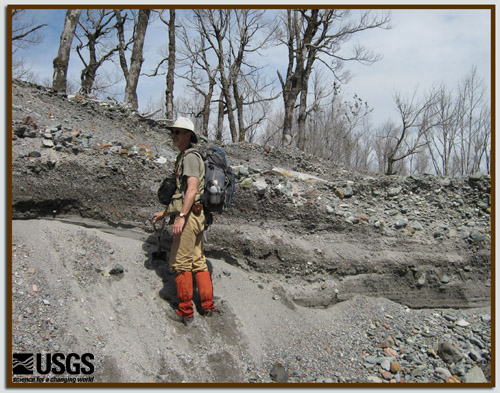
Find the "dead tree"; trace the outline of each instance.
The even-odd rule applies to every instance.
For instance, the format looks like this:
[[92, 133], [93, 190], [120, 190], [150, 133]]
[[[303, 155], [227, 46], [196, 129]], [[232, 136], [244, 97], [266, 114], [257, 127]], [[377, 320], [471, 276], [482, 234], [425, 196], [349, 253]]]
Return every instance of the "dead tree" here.
[[431, 91], [427, 96], [422, 99], [417, 98], [417, 90], [416, 88], [411, 98], [403, 98], [399, 93], [395, 97], [395, 101], [401, 122], [398, 128], [397, 135], [392, 138], [391, 148], [387, 156], [386, 169], [386, 175], [396, 175], [395, 164], [421, 151], [427, 147], [426, 135], [435, 127], [439, 124], [439, 119], [436, 115], [436, 108], [435, 104], [437, 95], [436, 91]]
[[133, 45], [130, 61], [130, 66], [128, 65], [126, 57], [126, 50], [129, 45], [125, 41], [124, 26], [127, 19], [122, 17], [120, 9], [114, 9], [115, 15], [117, 22], [117, 32], [119, 40], [119, 50], [120, 64], [125, 77], [126, 84], [125, 91], [124, 103], [134, 110], [138, 109], [137, 87], [143, 60], [143, 50], [145, 38], [151, 12], [151, 9], [139, 9], [137, 20], [134, 24]]
[[[491, 142], [491, 111], [487, 104], [487, 92], [483, 81], [478, 77], [476, 68], [474, 66], [467, 76], [460, 81], [458, 89], [457, 106], [457, 124], [458, 130], [455, 160], [458, 174], [463, 175], [469, 175], [479, 171], [481, 167], [481, 163], [485, 157], [489, 157], [489, 153]], [[489, 168], [489, 161], [487, 165]]]
[[[193, 18], [188, 17], [184, 19], [180, 25], [182, 26], [178, 31], [180, 46], [177, 52], [179, 54], [177, 75], [187, 81], [187, 87], [194, 90], [201, 98], [203, 102], [201, 109], [194, 117], [201, 117], [201, 133], [208, 138], [208, 131], [210, 118], [211, 106], [217, 82], [216, 78], [219, 70], [218, 63], [213, 65], [209, 59], [210, 46], [207, 41], [203, 25], [203, 19], [201, 14], [195, 14]], [[218, 132], [215, 137], [218, 138]]]
[[[246, 140], [247, 131], [265, 119], [265, 112], [257, 116], [252, 116], [249, 122], [245, 107], [252, 107], [251, 112], [256, 115], [256, 106], [275, 99], [279, 96], [271, 93], [269, 98], [261, 94], [269, 88], [270, 84], [266, 82], [261, 72], [262, 67], [258, 67], [252, 64], [248, 60], [250, 54], [257, 53], [269, 45], [270, 39], [274, 34], [276, 27], [272, 27], [271, 23], [264, 19], [264, 10], [240, 9], [233, 12], [235, 23], [229, 33], [230, 60], [228, 65], [230, 82], [233, 92], [234, 106], [237, 114], [238, 128], [238, 141], [242, 142]], [[257, 38], [258, 33], [264, 33], [263, 37]]]
[[435, 103], [436, 107], [436, 115], [439, 119], [438, 125], [427, 134], [425, 136], [428, 144], [428, 148], [432, 164], [436, 173], [441, 176], [449, 176], [451, 169], [452, 159], [455, 148], [457, 133], [457, 107], [456, 103], [453, 99], [451, 94], [443, 84], [438, 90]]
[[168, 27], [168, 52], [167, 57], [162, 60], [157, 67], [153, 75], [157, 75], [159, 67], [167, 60], [166, 86], [165, 95], [165, 115], [167, 119], [173, 119], [174, 115], [174, 84], [175, 74], [176, 52], [176, 25], [175, 27], [176, 16], [175, 9], [170, 9], [168, 21], [163, 15], [164, 10], [159, 11], [159, 19]]
[[[185, 57], [194, 63], [196, 68], [187, 66], [189, 78], [199, 80], [201, 74], [195, 74], [196, 69], [203, 70], [204, 79], [203, 90], [198, 87], [199, 83], [192, 83], [192, 86], [206, 98], [205, 113], [209, 112], [210, 99], [215, 93], [216, 86], [220, 90], [218, 123], [216, 135], [222, 137], [222, 121], [227, 114], [231, 138], [233, 142], [244, 141], [246, 137], [246, 132], [262, 120], [262, 116], [251, 119], [246, 114], [246, 109], [273, 98], [264, 97], [262, 92], [267, 89], [268, 85], [261, 73], [261, 68], [249, 63], [249, 55], [258, 52], [270, 43], [269, 36], [273, 33], [269, 23], [264, 21], [264, 11], [258, 10], [243, 10], [221, 9], [219, 10], [193, 10], [195, 22], [194, 26], [199, 35], [195, 52], [193, 52], [193, 44], [188, 43], [182, 46], [189, 48], [190, 55]], [[209, 62], [210, 54], [215, 55], [214, 66]], [[267, 32], [264, 36], [257, 38], [261, 32]]]
[[[371, 11], [361, 11], [359, 18], [351, 18], [351, 10], [319, 9], [311, 9], [309, 10], [286, 10], [285, 16], [281, 19], [282, 35], [277, 38], [280, 43], [286, 45], [288, 52], [288, 64], [285, 77], [277, 70], [282, 89], [284, 108], [283, 143], [288, 144], [292, 142], [292, 132], [293, 118], [296, 102], [300, 95], [298, 122], [298, 135], [297, 146], [304, 151], [306, 141], [305, 126], [307, 115], [307, 100], [309, 81], [314, 64], [318, 61], [325, 65], [337, 79], [342, 79], [338, 73], [344, 63], [348, 61], [356, 61], [371, 65], [379, 57], [360, 45], [355, 47], [351, 55], [345, 54], [344, 44], [356, 33], [370, 29], [379, 28], [388, 28], [390, 14], [383, 14], [378, 17], [372, 17]], [[327, 63], [328, 57], [332, 62]]]
[[[81, 72], [81, 93], [87, 95], [93, 92], [95, 85], [97, 70], [118, 51], [119, 46], [103, 42], [115, 29], [115, 25], [113, 22], [115, 18], [115, 13], [111, 10], [94, 10], [88, 9], [84, 20], [80, 19], [79, 24], [82, 34], [77, 30], [75, 35], [79, 43], [75, 48], [84, 66]], [[83, 52], [84, 48], [88, 50], [88, 60]]]
[[222, 94], [225, 102], [229, 125], [230, 134], [233, 142], [237, 142], [237, 131], [233, 105], [233, 99], [231, 89], [231, 81], [228, 69], [225, 62], [228, 55], [227, 51], [226, 40], [227, 35], [230, 28], [231, 18], [231, 9], [218, 9], [216, 10], [210, 9], [208, 10], [195, 10], [195, 13], [201, 21], [203, 34], [205, 38], [211, 46], [217, 57], [218, 73], [220, 81]]
[[72, 42], [77, 24], [82, 10], [80, 9], [69, 9], [66, 14], [63, 31], [60, 38], [60, 43], [58, 53], [56, 57], [53, 61], [54, 70], [53, 77], [53, 88], [58, 91], [62, 92], [66, 92], [67, 82], [67, 73], [71, 50]]

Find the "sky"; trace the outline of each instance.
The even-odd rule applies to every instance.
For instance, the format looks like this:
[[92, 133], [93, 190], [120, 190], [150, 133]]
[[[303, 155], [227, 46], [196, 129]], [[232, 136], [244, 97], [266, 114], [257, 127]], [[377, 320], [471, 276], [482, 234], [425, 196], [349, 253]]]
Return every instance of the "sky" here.
[[394, 114], [394, 93], [411, 94], [417, 86], [421, 92], [427, 90], [437, 83], [443, 83], [452, 90], [470, 71], [472, 67], [477, 67], [477, 72], [487, 85], [491, 87], [491, 27], [489, 10], [392, 10], [392, 29], [388, 31], [378, 30], [367, 32], [361, 39], [364, 44], [383, 56], [382, 60], [368, 67], [357, 64], [350, 64], [353, 76], [350, 85], [351, 91], [356, 92], [374, 108], [376, 118], [382, 120], [389, 114]]
[[[374, 124], [380, 124], [397, 114], [394, 107], [394, 94], [410, 95], [416, 87], [423, 93], [437, 83], [443, 83], [451, 90], [475, 67], [487, 86], [490, 86], [491, 62], [491, 38], [490, 11], [478, 9], [391, 9], [391, 30], [377, 29], [359, 33], [350, 41], [349, 45], [357, 43], [365, 46], [381, 56], [381, 60], [369, 66], [349, 61], [345, 68], [352, 74], [349, 83], [343, 87], [345, 98], [351, 99], [355, 93], [366, 102], [373, 111], [371, 116]], [[39, 81], [52, 79], [52, 60], [56, 56], [64, 18], [65, 10], [48, 9], [35, 11], [38, 22], [49, 24], [43, 31], [43, 43], [21, 52], [37, 75]], [[158, 49], [168, 41], [165, 26], [160, 22], [147, 30], [143, 71], [151, 71], [160, 57]], [[144, 110], [148, 102], [159, 102], [164, 94], [165, 86], [164, 76], [154, 78], [141, 78], [138, 88], [140, 110]], [[287, 57], [285, 48], [274, 48], [262, 61], [268, 66], [264, 69], [277, 84], [276, 70], [280, 69], [285, 75]], [[69, 77], [78, 80], [81, 63], [76, 54], [72, 53], [69, 72]], [[183, 81], [177, 80], [175, 95], [179, 96]]]

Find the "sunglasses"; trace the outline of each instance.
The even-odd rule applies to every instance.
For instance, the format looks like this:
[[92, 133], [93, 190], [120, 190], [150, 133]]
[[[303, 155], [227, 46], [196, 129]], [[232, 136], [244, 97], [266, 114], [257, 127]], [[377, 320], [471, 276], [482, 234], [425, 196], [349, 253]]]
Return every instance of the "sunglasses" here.
[[172, 130], [170, 131], [172, 136], [173, 135], [185, 134], [187, 132], [180, 130]]

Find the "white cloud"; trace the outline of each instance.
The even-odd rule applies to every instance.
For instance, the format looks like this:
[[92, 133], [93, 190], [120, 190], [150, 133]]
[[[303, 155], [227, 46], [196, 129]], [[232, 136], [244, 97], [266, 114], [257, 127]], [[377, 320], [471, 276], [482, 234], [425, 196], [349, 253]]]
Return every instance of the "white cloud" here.
[[353, 78], [349, 85], [349, 91], [355, 92], [369, 103], [375, 109], [373, 118], [379, 123], [393, 115], [393, 95], [395, 91], [410, 94], [417, 85], [423, 90], [428, 89], [435, 83], [443, 83], [451, 89], [469, 72], [472, 66], [476, 66], [481, 77], [488, 83], [490, 74], [490, 20], [489, 11], [483, 10], [392, 10], [392, 29], [388, 31], [379, 30], [363, 33], [360, 42], [383, 55], [383, 59], [371, 66], [367, 67], [352, 63], [347, 67], [352, 70]]

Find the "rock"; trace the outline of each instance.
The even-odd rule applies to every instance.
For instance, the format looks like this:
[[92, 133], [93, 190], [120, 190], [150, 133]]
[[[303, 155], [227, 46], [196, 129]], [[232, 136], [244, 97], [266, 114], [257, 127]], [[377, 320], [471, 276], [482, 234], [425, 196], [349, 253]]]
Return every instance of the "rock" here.
[[465, 374], [465, 366], [462, 360], [457, 363], [452, 363], [450, 366], [450, 372], [454, 375], [460, 376], [464, 376]]
[[396, 229], [401, 229], [406, 227], [408, 223], [408, 220], [404, 219], [401, 219], [396, 221], [395, 226]]
[[487, 381], [483, 372], [481, 368], [477, 366], [474, 366], [473, 368], [468, 371], [465, 375], [464, 383], [485, 383], [489, 382]]
[[[82, 214], [84, 219], [102, 220], [116, 228], [137, 227], [151, 235], [136, 258], [130, 259], [121, 252], [111, 253], [109, 242], [95, 242], [93, 237], [74, 238], [45, 255], [62, 255], [61, 281], [46, 280], [47, 269], [38, 269], [37, 254], [28, 255], [16, 238], [17, 268], [13, 273], [15, 347], [23, 350], [37, 347], [32, 341], [52, 337], [46, 346], [68, 354], [75, 343], [71, 336], [56, 333], [68, 331], [67, 307], [77, 306], [80, 327], [90, 327], [89, 334], [78, 335], [78, 346], [116, 356], [117, 365], [127, 379], [126, 366], [134, 354], [107, 344], [133, 324], [143, 325], [165, 344], [164, 350], [150, 352], [152, 366], [143, 374], [148, 379], [158, 373], [166, 381], [198, 378], [206, 382], [234, 381], [271, 382], [269, 371], [275, 361], [287, 364], [288, 382], [431, 382], [444, 382], [435, 371], [439, 367], [464, 373], [479, 364], [487, 380], [491, 356], [491, 318], [480, 319], [482, 306], [488, 295], [480, 283], [490, 283], [490, 218], [484, 211], [489, 202], [488, 180], [485, 176], [469, 186], [466, 179], [424, 175], [407, 178], [361, 173], [336, 161], [317, 158], [290, 147], [277, 146], [270, 151], [249, 143], [225, 144], [230, 163], [246, 167], [238, 181], [251, 177], [252, 187], [247, 191], [238, 183], [235, 202], [225, 215], [217, 216], [206, 250], [226, 260], [224, 264], [213, 263], [214, 290], [234, 288], [234, 299], [240, 299], [232, 307], [221, 305], [215, 319], [196, 318], [195, 328], [182, 340], [175, 340], [180, 327], [171, 328], [162, 317], [166, 303], [161, 300], [172, 282], [166, 265], [154, 270], [142, 268], [142, 252], [155, 242], [147, 221], [157, 202], [154, 194], [163, 172], [173, 164], [176, 154], [167, 135], [135, 121], [121, 110], [104, 111], [104, 122], [91, 101], [82, 112], [76, 102], [62, 110], [52, 103], [54, 120], [47, 120], [47, 111], [38, 105], [40, 127], [35, 140], [19, 139], [13, 142], [13, 214], [19, 218], [42, 217], [57, 209], [57, 215]], [[109, 284], [128, 291], [127, 308], [117, 303], [115, 322], [112, 330], [95, 316], [87, 305], [109, 290]], [[260, 321], [262, 308], [233, 307], [248, 300], [243, 278], [252, 276], [253, 295], [277, 309], [290, 302], [302, 307], [295, 312], [307, 314], [307, 326], [297, 326], [295, 316], [285, 313]], [[464, 358], [456, 365], [446, 365], [437, 354], [437, 340], [460, 343]], [[69, 126], [52, 133], [59, 150], [41, 150], [41, 133], [53, 121]], [[265, 345], [265, 360], [254, 363], [246, 352], [247, 338], [259, 338]], [[271, 171], [275, 164], [325, 177], [326, 182]], [[102, 277], [98, 268], [108, 271], [118, 260], [131, 273], [119, 282], [120, 276]], [[117, 155], [121, 148], [134, 155], [141, 143], [155, 147], [149, 157]], [[240, 331], [240, 313], [255, 321], [258, 337], [246, 328]], [[25, 93], [16, 97], [25, 114], [30, 108], [25, 104], [35, 96]], [[131, 305], [141, 307], [141, 321], [126, 317]], [[272, 189], [280, 183], [293, 197], [280, 199]], [[223, 341], [211, 344], [205, 336], [217, 328]], [[439, 242], [433, 239], [434, 223], [445, 222]], [[271, 288], [279, 282], [286, 288], [274, 301]], [[45, 320], [50, 317], [57, 321], [59, 331], [51, 331]], [[19, 125], [21, 113], [13, 110], [12, 130]], [[89, 250], [83, 258], [74, 254], [81, 243]], [[42, 152], [43, 159], [26, 157], [34, 148]], [[395, 230], [396, 220], [409, 220], [404, 230]], [[445, 273], [453, 279], [453, 287], [440, 283]], [[391, 346], [399, 357], [388, 357], [383, 348]], [[471, 325], [462, 328], [454, 323], [464, 317]], [[48, 171], [48, 159], [57, 162], [57, 171]], [[72, 145], [80, 147], [83, 154], [71, 156]], [[483, 234], [485, 240], [473, 244], [475, 232]], [[37, 267], [36, 276], [28, 276], [26, 268]], [[347, 186], [354, 190], [355, 197], [346, 199]], [[141, 335], [135, 344], [139, 345], [152, 335]], [[68, 130], [86, 130], [79, 136], [72, 136]], [[337, 199], [334, 190], [342, 189], [344, 200]], [[414, 308], [399, 307], [405, 303], [421, 303]], [[161, 156], [166, 158], [165, 165], [153, 162]], [[481, 308], [461, 311], [461, 306], [477, 306]], [[389, 372], [382, 378], [378, 366]], [[475, 290], [485, 292], [477, 297], [471, 295]], [[162, 300], [175, 300], [174, 292]], [[445, 309], [453, 318], [441, 317]], [[196, 354], [183, 350], [196, 347]], [[24, 333], [33, 330], [33, 340]], [[234, 368], [242, 368], [238, 376], [233, 372]], [[42, 297], [52, 304], [44, 307]], [[344, 224], [348, 218], [356, 225]], [[433, 344], [435, 351], [425, 352]], [[395, 302], [387, 302], [388, 294]]]
[[479, 361], [481, 357], [479, 353], [477, 351], [473, 350], [471, 350], [468, 354], [469, 358], [473, 360], [475, 362]]
[[456, 323], [457, 326], [462, 327], [467, 327], [471, 324], [469, 323], [463, 319], [459, 319]]
[[124, 273], [124, 269], [120, 264], [116, 264], [109, 272], [110, 275], [119, 275]]
[[279, 196], [283, 195], [287, 195], [287, 191], [286, 187], [282, 184], [278, 184], [277, 186], [273, 187], [273, 191]]
[[389, 359], [384, 359], [383, 361], [382, 359], [381, 365], [380, 363], [381, 368], [387, 371], [391, 371], [391, 363]]
[[447, 364], [460, 362], [459, 361], [463, 358], [461, 351], [452, 344], [448, 342], [441, 342], [438, 346], [438, 354], [441, 359]]
[[43, 138], [48, 139], [52, 139], [53, 137], [52, 132], [50, 130], [46, 130], [43, 134]]
[[446, 319], [448, 321], [453, 322], [457, 321], [457, 317], [454, 316], [450, 314], [443, 314], [444, 319]]
[[481, 320], [486, 323], [490, 323], [491, 321], [491, 315], [487, 314], [483, 314], [482, 316], [481, 314]]
[[485, 348], [485, 344], [480, 340], [475, 337], [471, 336], [470, 338], [469, 336], [469, 342], [481, 349], [483, 349]]
[[402, 187], [393, 187], [395, 188], [390, 188], [387, 193], [389, 197], [393, 197], [397, 196], [401, 193], [402, 189]]
[[445, 380], [450, 377], [452, 376], [449, 370], [445, 368], [439, 367], [437, 367], [434, 371], [437, 376], [442, 379]]
[[416, 231], [423, 231], [424, 229], [424, 228], [420, 222], [416, 221], [413, 221], [409, 223], [408, 226]]
[[487, 240], [487, 238], [484, 234], [477, 232], [473, 231], [475, 232], [471, 232], [470, 236], [472, 240], [472, 241], [477, 242], [483, 242]]
[[380, 368], [380, 373], [385, 380], [391, 380], [393, 376], [391, 372], [381, 369]]
[[277, 362], [273, 365], [273, 366], [270, 372], [270, 376], [273, 381], [279, 383], [286, 383], [288, 380], [288, 374], [286, 370], [281, 363]]
[[240, 186], [245, 189], [249, 189], [252, 188], [253, 184], [253, 180], [250, 178], [245, 178], [240, 182]]
[[16, 127], [14, 131], [14, 134], [20, 138], [24, 138], [25, 136], [25, 134], [28, 129], [28, 127], [24, 125], [22, 125], [17, 127]]
[[379, 378], [381, 377], [375, 376], [368, 376], [367, 381], [373, 383], [383, 383], [383, 379]]
[[390, 371], [394, 374], [402, 370], [402, 368], [400, 364], [398, 362], [392, 361], [390, 364]]
[[154, 161], [154, 162], [158, 164], [162, 165], [167, 163], [167, 159], [164, 157], [161, 156]]
[[266, 191], [267, 191], [268, 185], [263, 179], [257, 179], [253, 184], [253, 185], [256, 189], [258, 194], [261, 196], [265, 195]]
[[418, 278], [416, 282], [417, 287], [421, 287], [425, 285], [426, 283], [426, 275], [424, 271]]
[[411, 377], [413, 378], [422, 376], [425, 370], [425, 366], [421, 365], [420, 365], [411, 372]]
[[244, 177], [248, 177], [250, 174], [249, 168], [247, 167], [240, 167], [239, 172], [240, 176]]
[[441, 278], [441, 283], [446, 284], [450, 282], [451, 280], [451, 278], [447, 275], [443, 275]]
[[53, 148], [55, 145], [53, 140], [49, 139], [43, 139], [42, 142], [42, 146], [46, 148]]

